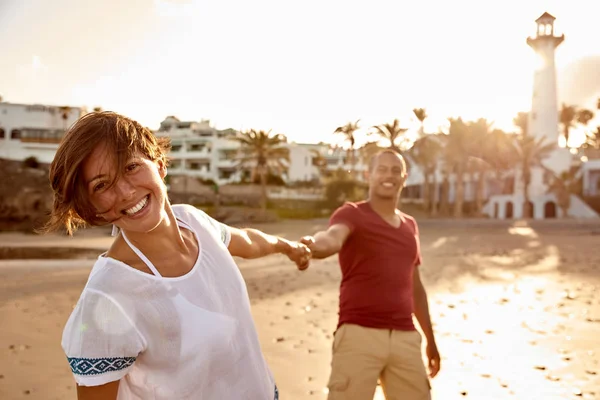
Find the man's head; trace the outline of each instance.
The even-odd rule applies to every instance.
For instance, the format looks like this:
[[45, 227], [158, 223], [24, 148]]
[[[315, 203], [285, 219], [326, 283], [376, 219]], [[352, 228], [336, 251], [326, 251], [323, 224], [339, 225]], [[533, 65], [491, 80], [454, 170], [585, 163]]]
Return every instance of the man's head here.
[[390, 149], [387, 149], [379, 152], [371, 158], [369, 166], [369, 194], [371, 198], [388, 199], [393, 199], [399, 196], [407, 178], [407, 170], [406, 163], [403, 157], [395, 151]]

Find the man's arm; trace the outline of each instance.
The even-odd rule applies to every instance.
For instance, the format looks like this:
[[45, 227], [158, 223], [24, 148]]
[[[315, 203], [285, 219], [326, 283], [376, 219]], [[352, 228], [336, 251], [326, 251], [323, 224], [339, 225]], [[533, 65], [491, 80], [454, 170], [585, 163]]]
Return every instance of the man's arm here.
[[321, 231], [317, 233], [312, 237], [308, 236], [302, 238], [300, 242], [308, 245], [312, 253], [312, 257], [318, 259], [324, 259], [339, 252], [341, 248], [351, 233], [351, 229], [345, 224], [333, 224], [325, 231]]
[[302, 270], [307, 268], [311, 253], [307, 246], [301, 243], [290, 241], [283, 238], [270, 235], [255, 229], [241, 229], [230, 227], [230, 240], [228, 248], [231, 255], [247, 259], [253, 259], [279, 253], [284, 254], [297, 264], [298, 268]]
[[415, 266], [413, 276], [413, 287], [414, 313], [426, 339], [427, 343], [427, 355], [429, 364], [430, 376], [433, 377], [439, 372], [440, 366], [440, 358], [435, 339], [429, 311], [427, 294], [420, 278], [419, 268]]

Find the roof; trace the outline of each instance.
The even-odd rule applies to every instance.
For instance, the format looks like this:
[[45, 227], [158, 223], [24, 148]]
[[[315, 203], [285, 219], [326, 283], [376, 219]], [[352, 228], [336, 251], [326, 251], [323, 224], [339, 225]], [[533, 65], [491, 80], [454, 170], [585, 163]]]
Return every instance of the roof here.
[[547, 12], [544, 12], [536, 21], [536, 22], [553, 21], [556, 19], [556, 18]]

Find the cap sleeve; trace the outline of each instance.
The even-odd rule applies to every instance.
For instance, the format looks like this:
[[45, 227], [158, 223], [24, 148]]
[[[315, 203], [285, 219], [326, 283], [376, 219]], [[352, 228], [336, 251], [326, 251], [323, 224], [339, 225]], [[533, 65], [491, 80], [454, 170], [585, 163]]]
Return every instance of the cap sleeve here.
[[66, 355], [76, 382], [82, 386], [96, 386], [119, 380], [127, 374], [135, 363], [138, 356], [145, 348], [145, 340], [119, 304], [108, 295], [90, 288], [86, 288], [69, 319], [64, 330], [61, 344]]
[[219, 240], [228, 248], [231, 236], [231, 235], [229, 226], [218, 221], [211, 217], [202, 210], [196, 209], [196, 214], [200, 220], [201, 224], [208, 230]]
[[357, 213], [357, 208], [356, 204], [352, 203], [345, 203], [334, 212], [330, 218], [329, 223], [330, 226], [338, 224], [346, 225], [352, 232], [354, 230], [356, 217]]

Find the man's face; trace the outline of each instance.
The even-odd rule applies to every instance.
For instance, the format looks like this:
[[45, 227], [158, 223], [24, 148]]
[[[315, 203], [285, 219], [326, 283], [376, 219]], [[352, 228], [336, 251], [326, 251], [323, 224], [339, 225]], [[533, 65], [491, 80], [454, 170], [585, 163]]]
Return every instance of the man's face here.
[[370, 174], [369, 178], [370, 194], [381, 199], [392, 199], [398, 196], [406, 180], [407, 176], [404, 170], [404, 164], [398, 155], [387, 153], [382, 153], [373, 161], [373, 165]]

